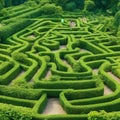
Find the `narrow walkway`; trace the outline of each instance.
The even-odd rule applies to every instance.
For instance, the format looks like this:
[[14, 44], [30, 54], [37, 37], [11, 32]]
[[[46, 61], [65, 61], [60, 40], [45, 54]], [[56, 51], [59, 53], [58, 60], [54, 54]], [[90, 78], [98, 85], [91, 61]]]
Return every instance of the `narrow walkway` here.
[[46, 74], [45, 79], [47, 79], [51, 76], [51, 72], [50, 69], [49, 69]]
[[113, 92], [108, 86], [104, 85], [104, 95], [108, 95], [113, 93]]
[[50, 98], [49, 100], [48, 98], [48, 102], [45, 109], [42, 114], [50, 115], [59, 114], [66, 114], [66, 113], [63, 109], [60, 104], [59, 99], [55, 98]]
[[111, 72], [108, 72], [108, 76], [109, 75], [115, 80], [120, 83], [120, 79]]

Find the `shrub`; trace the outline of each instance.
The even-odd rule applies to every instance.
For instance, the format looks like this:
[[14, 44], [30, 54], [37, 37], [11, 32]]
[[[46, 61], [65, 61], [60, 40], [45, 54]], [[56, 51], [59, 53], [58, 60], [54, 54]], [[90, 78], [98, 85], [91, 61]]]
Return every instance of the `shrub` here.
[[4, 0], [5, 2], [5, 7], [8, 7], [12, 5], [12, 0]]
[[88, 116], [88, 120], [108, 120], [106, 114], [105, 116], [106, 112], [104, 111], [99, 112], [95, 111], [93, 111], [89, 113]]
[[114, 25], [117, 27], [119, 27], [120, 23], [120, 9], [115, 15], [114, 21]]
[[87, 1], [85, 1], [85, 10], [89, 11], [93, 11], [95, 8], [95, 3], [93, 1], [89, 0]]
[[[63, 9], [70, 10], [70, 11], [74, 9], [73, 8], [83, 9], [84, 7], [84, 0], [73, 0], [75, 1], [71, 0], [51, 0], [51, 2], [53, 2], [57, 5], [59, 5], [63, 7]], [[69, 8], [70, 9], [67, 9], [65, 8]], [[70, 8], [70, 7], [71, 7], [72, 8]]]
[[84, 6], [85, 0], [77, 0], [73, 1], [76, 3], [78, 9], [84, 9]]
[[48, 4], [46, 3], [50, 3], [50, 0], [40, 0], [40, 4], [43, 5]]
[[24, 4], [27, 6], [33, 7], [37, 6], [37, 3], [34, 1], [31, 0], [27, 2]]
[[46, 5], [42, 6], [40, 12], [44, 15], [58, 14], [61, 14], [63, 12], [61, 7], [59, 6], [54, 5], [56, 4], [44, 4]]
[[120, 2], [118, 2], [117, 6], [117, 10], [120, 10]]
[[0, 10], [4, 8], [4, 0], [0, 0]]
[[23, 110], [22, 107], [17, 107], [12, 105], [2, 104], [0, 102], [0, 107], [1, 105], [0, 110], [0, 120], [32, 120], [32, 111], [31, 113], [30, 109], [24, 108]]
[[115, 14], [118, 8], [119, 11], [118, 7], [117, 9], [117, 5], [119, 2], [119, 0], [93, 0], [95, 4], [96, 8], [101, 9], [106, 11], [107, 9], [107, 12], [111, 14]]
[[74, 11], [76, 8], [76, 3], [74, 2], [70, 2], [66, 4], [65, 9], [69, 11]]
[[99, 112], [95, 111], [93, 111], [88, 114], [88, 120], [119, 120], [120, 118], [120, 113], [118, 112], [116, 112], [108, 113], [103, 110]]

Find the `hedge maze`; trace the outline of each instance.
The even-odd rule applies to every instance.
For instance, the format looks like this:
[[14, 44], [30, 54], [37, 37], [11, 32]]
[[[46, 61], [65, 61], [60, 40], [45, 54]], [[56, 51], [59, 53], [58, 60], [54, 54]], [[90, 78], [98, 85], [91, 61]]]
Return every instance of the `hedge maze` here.
[[[95, 111], [104, 110], [108, 112], [116, 111], [120, 111], [120, 42], [120, 38], [113, 36], [111, 32], [102, 32], [104, 24], [101, 23], [98, 18], [92, 18], [82, 15], [76, 15], [73, 14], [69, 15], [65, 15], [61, 18], [42, 18], [38, 17], [26, 18], [23, 16], [18, 17], [17, 23], [9, 23], [14, 27], [10, 29], [7, 38], [6, 38], [1, 35], [0, 52], [0, 104], [3, 106], [11, 104], [11, 107], [17, 107], [21, 111], [29, 111], [31, 114], [33, 120], [87, 120], [87, 114], [91, 111]], [[50, 98], [59, 98], [60, 103], [64, 110], [66, 114], [58, 115], [44, 115], [43, 112], [47, 104], [47, 100]], [[75, 26], [70, 26], [71, 19], [75, 24]], [[64, 19], [64, 23], [61, 23], [61, 19]], [[20, 22], [19, 26], [15, 24]], [[22, 21], [24, 25], [21, 26]], [[29, 10], [24, 10], [24, 12]], [[15, 16], [19, 14], [14, 14]], [[14, 32], [10, 31], [13, 30]]]

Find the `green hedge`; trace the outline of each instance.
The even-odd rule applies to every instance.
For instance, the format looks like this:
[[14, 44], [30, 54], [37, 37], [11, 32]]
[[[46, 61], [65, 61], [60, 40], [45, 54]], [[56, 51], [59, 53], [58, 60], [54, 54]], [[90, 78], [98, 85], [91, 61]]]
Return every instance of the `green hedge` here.
[[6, 39], [7, 38], [13, 34], [17, 32], [30, 24], [31, 24], [32, 21], [23, 19], [19, 19], [19, 21], [15, 19], [14, 20], [15, 23], [12, 23], [8, 25], [1, 28], [0, 31], [0, 38], [2, 41], [3, 43]]
[[40, 98], [42, 93], [42, 91], [40, 90], [26, 89], [18, 87], [9, 87], [2, 85], [0, 85], [0, 94], [6, 96], [14, 97], [23, 99], [27, 99], [36, 100]]
[[0, 110], [0, 120], [13, 120], [11, 119], [18, 120], [32, 120], [32, 114], [33, 114], [31, 110], [31, 109], [19, 107], [11, 105], [5, 104], [1, 104], [0, 102], [0, 107], [1, 105]]
[[95, 111], [93, 111], [88, 114], [88, 120], [119, 120], [120, 118], [120, 112], [114, 112], [108, 113], [103, 110], [99, 112]]

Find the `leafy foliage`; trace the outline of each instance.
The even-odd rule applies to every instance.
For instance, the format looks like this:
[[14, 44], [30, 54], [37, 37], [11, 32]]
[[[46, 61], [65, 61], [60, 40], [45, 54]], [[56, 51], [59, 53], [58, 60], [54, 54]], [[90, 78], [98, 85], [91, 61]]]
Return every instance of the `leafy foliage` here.
[[88, 114], [88, 120], [119, 120], [120, 119], [120, 115], [119, 112], [117, 113], [118, 112], [108, 113], [103, 110], [99, 112], [95, 111], [93, 111]]
[[85, 5], [84, 9], [88, 11], [93, 11], [95, 8], [95, 3], [91, 0], [87, 0], [85, 1]]
[[119, 1], [120, 0], [113, 0], [115, 1], [111, 0], [94, 0], [94, 2], [96, 6], [96, 8], [104, 10], [107, 10], [108, 13], [115, 14], [118, 10], [117, 5], [118, 7]]
[[66, 4], [65, 9], [69, 11], [72, 11], [76, 9], [76, 3], [74, 2], [70, 2]]
[[15, 60], [20, 62], [24, 62], [24, 61], [27, 57], [28, 56], [23, 53], [17, 52], [13, 52], [12, 55], [13, 59], [15, 59]]
[[49, 80], [52, 81], [59, 81], [60, 80], [60, 76], [56, 75], [54, 75], [50, 77]]
[[84, 0], [73, 0], [75, 1], [71, 0], [51, 0], [51, 2], [55, 2], [54, 3], [63, 7], [63, 9], [67, 10], [72, 11], [76, 9], [83, 9], [84, 7]]
[[7, 9], [3, 8], [0, 12], [0, 16], [2, 16], [6, 18], [9, 18], [9, 11], [8, 13]]
[[80, 72], [81, 71], [81, 67], [79, 62], [78, 62], [74, 64], [73, 67], [74, 72]]
[[115, 26], [119, 27], [120, 25], [120, 9], [115, 15], [114, 22]]
[[50, 3], [46, 4], [43, 6], [42, 5], [40, 12], [43, 14], [41, 15], [46, 15], [57, 14], [61, 14], [63, 12], [61, 7], [59, 6], [54, 5], [56, 4], [48, 4]]
[[28, 112], [28, 109], [22, 109], [22, 107], [17, 107], [12, 105], [2, 104], [0, 102], [0, 107], [1, 105], [0, 110], [0, 120], [32, 120], [32, 115], [31, 117], [32, 113], [31, 111], [30, 113], [30, 109]]

